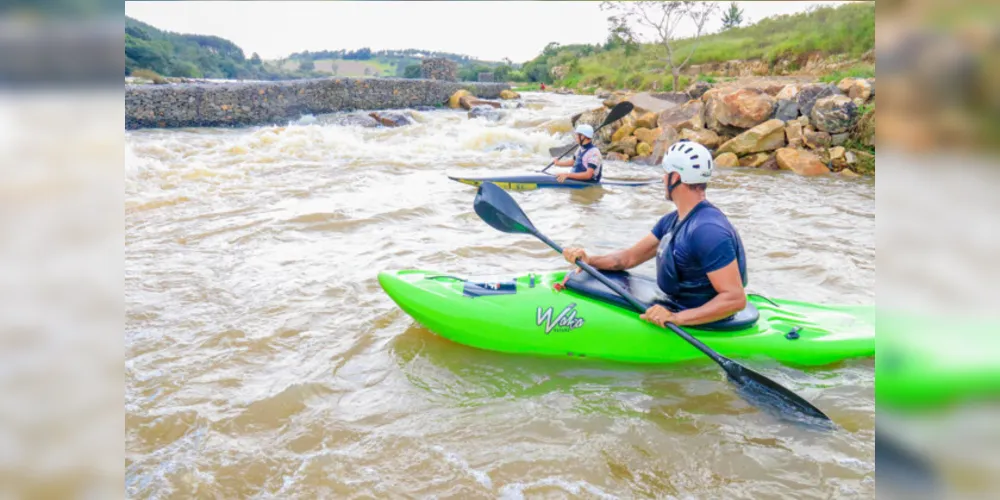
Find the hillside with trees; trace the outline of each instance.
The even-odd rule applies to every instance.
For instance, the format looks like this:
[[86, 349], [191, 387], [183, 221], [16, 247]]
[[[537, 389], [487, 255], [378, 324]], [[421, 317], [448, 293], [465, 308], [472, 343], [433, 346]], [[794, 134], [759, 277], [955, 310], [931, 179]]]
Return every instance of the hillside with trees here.
[[[858, 2], [835, 7], [813, 7], [801, 13], [771, 17], [746, 25], [737, 1], [712, 14], [723, 20], [723, 29], [700, 37], [670, 40], [671, 49], [675, 54], [675, 66], [687, 58], [685, 65], [679, 69], [679, 91], [695, 79], [714, 79], [710, 71], [698, 72], [699, 67], [731, 61], [758, 61], [762, 71], [772, 74], [801, 71], [811, 58], [839, 57], [859, 63], [841, 71], [850, 76], [874, 76], [874, 64], [861, 61], [862, 56], [874, 49], [875, 19], [875, 2]], [[681, 2], [605, 2], [610, 12], [608, 38], [600, 45], [561, 45], [551, 42], [538, 57], [524, 64], [521, 70], [528, 80], [583, 90], [596, 87], [662, 91], [674, 90], [671, 65], [667, 62], [668, 51], [660, 40], [641, 41], [635, 34], [637, 26], [643, 24], [622, 10], [644, 3], [659, 10]], [[689, 18], [680, 22], [692, 23]]]
[[420, 61], [429, 58], [444, 58], [459, 63], [459, 78], [466, 81], [475, 81], [481, 72], [492, 72], [500, 82], [516, 76], [510, 61], [500, 62], [478, 60], [466, 55], [416, 49], [374, 51], [369, 48], [297, 52], [277, 61], [264, 61], [255, 53], [247, 57], [243, 50], [233, 42], [216, 36], [176, 33], [162, 30], [127, 16], [125, 23], [125, 76], [142, 75], [156, 79], [160, 77], [277, 80], [331, 76], [420, 78]]
[[315, 72], [301, 71], [286, 71], [265, 64], [256, 53], [247, 58], [242, 49], [231, 41], [216, 36], [175, 33], [161, 30], [150, 25], [126, 16], [125, 21], [125, 76], [131, 75], [140, 70], [164, 76], [190, 78], [251, 79], [274, 80], [318, 76]]
[[482, 72], [494, 73], [494, 77], [501, 77], [496, 81], [504, 81], [510, 72], [512, 65], [511, 61], [501, 62], [478, 60], [466, 55], [416, 49], [390, 50], [372, 50], [367, 47], [354, 50], [340, 50], [306, 51], [294, 53], [279, 62], [280, 66], [287, 69], [306, 67], [311, 63], [317, 71], [338, 76], [374, 76], [412, 78], [419, 78], [421, 61], [431, 58], [444, 58], [457, 63], [459, 67], [459, 78], [464, 81], [475, 81]]
[[[481, 73], [490, 73], [495, 81], [543, 83], [581, 90], [628, 88], [638, 90], [671, 91], [676, 86], [682, 89], [695, 80], [713, 81], [727, 77], [711, 66], [735, 60], [754, 64], [754, 73], [793, 74], [819, 58], [838, 57], [853, 63], [828, 69], [821, 66], [809, 69], [830, 80], [843, 76], [874, 76], [874, 63], [861, 57], [874, 49], [874, 2], [849, 3], [838, 7], [813, 7], [798, 14], [775, 16], [748, 23], [737, 1], [726, 5], [694, 3], [690, 5], [714, 5], [714, 11], [707, 14], [724, 22], [722, 30], [697, 37], [667, 40], [641, 40], [635, 34], [641, 22], [625, 10], [643, 4], [659, 10], [682, 5], [686, 2], [603, 2], [610, 15], [606, 42], [594, 45], [549, 43], [536, 58], [519, 65], [509, 61], [484, 61], [460, 54], [416, 49], [374, 50], [367, 48], [296, 52], [276, 62], [263, 61], [254, 53], [248, 58], [238, 45], [216, 36], [178, 34], [164, 31], [126, 16], [126, 76], [141, 69], [172, 77], [276, 80], [327, 76], [420, 78], [420, 61], [429, 58], [446, 58], [459, 64], [458, 77], [464, 81], [476, 81]], [[672, 63], [667, 61], [670, 50], [678, 55]], [[679, 19], [684, 24], [695, 19]]]

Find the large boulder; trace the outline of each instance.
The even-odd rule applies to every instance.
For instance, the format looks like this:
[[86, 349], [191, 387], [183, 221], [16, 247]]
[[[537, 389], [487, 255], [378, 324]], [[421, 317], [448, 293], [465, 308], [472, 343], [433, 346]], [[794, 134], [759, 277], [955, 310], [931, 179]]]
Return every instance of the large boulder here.
[[719, 88], [712, 88], [705, 92], [700, 98], [703, 103], [707, 104], [715, 97], [721, 94], [723, 90]]
[[699, 99], [709, 90], [713, 87], [710, 83], [702, 81], [697, 81], [686, 89], [687, 94], [689, 95], [691, 99]]
[[[656, 99], [677, 105], [683, 104], [692, 99], [687, 92], [658, 92], [649, 94]], [[661, 109], [656, 111], [662, 111]]]
[[784, 146], [786, 142], [784, 122], [778, 119], [771, 119], [752, 128], [721, 145], [717, 152], [721, 153], [730, 152], [740, 155], [757, 152], [772, 151]]
[[636, 147], [637, 157], [645, 157], [650, 155], [652, 151], [652, 147], [649, 143], [639, 142]]
[[787, 84], [777, 83], [772, 83], [765, 86], [762, 90], [766, 93], [770, 95], [775, 97], [782, 91], [783, 91], [786, 86], [787, 88]]
[[848, 167], [848, 163], [846, 155], [847, 151], [844, 147], [837, 146], [829, 149], [828, 151], [828, 155], [831, 166], [834, 171], [839, 171]]
[[773, 170], [781, 170], [777, 163], [776, 153], [770, 153], [766, 160], [756, 168], [762, 169]]
[[636, 114], [641, 115], [650, 112], [659, 114], [664, 111], [675, 107], [689, 100], [687, 94], [676, 95], [671, 93], [656, 93], [642, 92], [637, 94], [629, 96], [627, 100], [634, 105]]
[[653, 144], [657, 138], [661, 135], [662, 129], [658, 128], [652, 129], [643, 127], [641, 128], [636, 128], [633, 134], [640, 142], [644, 143]]
[[777, 100], [796, 100], [799, 92], [799, 86], [795, 84], [790, 84], [785, 86], [778, 92], [779, 93], [775, 96]]
[[820, 149], [829, 147], [832, 143], [832, 138], [830, 134], [826, 132], [819, 132], [809, 129], [805, 129], [803, 132], [803, 143], [808, 147], [812, 149]]
[[608, 152], [603, 155], [603, 159], [606, 161], [628, 161], [629, 157], [623, 153], [615, 152]]
[[364, 114], [353, 113], [341, 116], [333, 120], [333, 123], [346, 126], [357, 126], [367, 128], [372, 128], [377, 127], [382, 124], [374, 117]]
[[779, 168], [786, 170], [790, 170], [800, 175], [807, 176], [813, 176], [827, 174], [831, 171], [820, 160], [818, 156], [810, 152], [798, 149], [786, 148], [777, 149], [776, 156], [776, 160]]
[[502, 112], [489, 106], [475, 106], [468, 112], [468, 116], [470, 119], [483, 118], [489, 121], [495, 122], [501, 120], [502, 116]]
[[636, 118], [635, 123], [636, 128], [644, 128], [653, 129], [658, 126], [658, 115], [653, 112], [648, 112], [641, 115]]
[[793, 99], [778, 99], [776, 107], [775, 118], [785, 121], [790, 121], [796, 119], [799, 114], [799, 109], [797, 101]]
[[744, 129], [753, 127], [771, 118], [775, 112], [776, 102], [774, 98], [760, 89], [750, 88], [742, 88], [731, 91], [711, 95], [705, 111], [705, 121], [709, 128], [720, 131], [720, 126], [730, 126]]
[[478, 99], [474, 96], [466, 96], [459, 99], [460, 106], [467, 111], [477, 106], [489, 106], [498, 109], [502, 107], [502, 104], [498, 102]]
[[659, 137], [653, 142], [653, 151], [650, 158], [652, 164], [660, 164], [668, 148], [679, 140], [679, 134], [673, 127], [667, 126], [665, 127], [660, 127], [661, 132]]
[[839, 90], [852, 99], [860, 98], [865, 103], [873, 94], [873, 88], [871, 83], [867, 79], [845, 78], [839, 82], [837, 86]]
[[522, 97], [519, 94], [513, 91], [508, 89], [503, 89], [500, 94], [500, 99], [508, 100], [519, 99]]
[[796, 97], [799, 111], [803, 116], [809, 117], [816, 102], [822, 98], [841, 94], [838, 88], [831, 84], [812, 83], [814, 84], [806, 84], [801, 86]]
[[717, 167], [735, 167], [739, 166], [739, 159], [735, 154], [731, 153], [724, 153], [717, 156], [714, 160], [714, 165]]
[[588, 124], [594, 127], [595, 129], [602, 123], [609, 113], [608, 109], [602, 107], [589, 110], [572, 116], [571, 121], [572, 126], [575, 127], [579, 124]]
[[611, 142], [613, 143], [622, 141], [625, 138], [633, 134], [636, 129], [632, 124], [626, 124], [617, 129], [611, 136]]
[[757, 168], [766, 163], [771, 156], [769, 153], [763, 152], [753, 154], [739, 158], [739, 165], [742, 167]]
[[785, 136], [788, 147], [794, 148], [798, 148], [804, 145], [803, 130], [803, 125], [797, 121], [790, 121], [785, 128]]
[[871, 147], [875, 147], [876, 143], [875, 130], [875, 109], [873, 106], [861, 116], [850, 132], [850, 136], [862, 144]]
[[606, 151], [611, 152], [619, 152], [629, 156], [629, 157], [636, 156], [637, 153], [636, 148], [638, 144], [638, 139], [633, 136], [629, 136], [619, 141], [614, 142], [606, 148]]
[[373, 112], [368, 115], [380, 124], [386, 127], [396, 127], [408, 125], [412, 123], [412, 119], [408, 116], [402, 113], [394, 112]]
[[707, 129], [683, 129], [680, 133], [680, 138], [696, 142], [710, 149], [718, 147], [721, 142], [720, 136], [714, 131]]
[[819, 130], [833, 134], [845, 132], [851, 128], [857, 118], [857, 106], [849, 97], [842, 95], [827, 96], [817, 100], [809, 115], [812, 123]]
[[448, 104], [449, 108], [456, 109], [463, 107], [461, 103], [461, 99], [468, 97], [475, 97], [472, 93], [467, 90], [463, 89], [457, 91], [449, 97]]
[[693, 100], [684, 104], [664, 111], [659, 114], [657, 121], [658, 126], [663, 127], [671, 127], [678, 130], [685, 129], [693, 129], [704, 128], [704, 121], [703, 116], [704, 104], [697, 100]]

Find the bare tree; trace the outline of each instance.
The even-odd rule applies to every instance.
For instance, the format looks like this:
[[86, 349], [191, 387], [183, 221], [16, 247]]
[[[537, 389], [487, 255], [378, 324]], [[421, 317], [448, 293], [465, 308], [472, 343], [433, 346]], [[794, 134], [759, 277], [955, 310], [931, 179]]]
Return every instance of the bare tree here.
[[740, 9], [735, 1], [732, 1], [729, 8], [723, 15], [722, 20], [722, 29], [723, 31], [738, 27], [740, 26], [743, 21], [743, 9]]
[[[601, 5], [601, 9], [615, 11], [621, 21], [630, 20], [642, 26], [652, 28], [656, 33], [656, 41], [666, 49], [665, 61], [670, 69], [673, 79], [673, 90], [679, 90], [680, 72], [688, 63], [700, 44], [708, 20], [720, 10], [719, 5], [713, 2], [681, 1], [657, 2], [653, 1], [615, 2], [604, 1]], [[677, 42], [678, 30], [684, 20], [691, 21], [696, 31], [692, 38], [694, 42], [686, 56], [678, 53]]]

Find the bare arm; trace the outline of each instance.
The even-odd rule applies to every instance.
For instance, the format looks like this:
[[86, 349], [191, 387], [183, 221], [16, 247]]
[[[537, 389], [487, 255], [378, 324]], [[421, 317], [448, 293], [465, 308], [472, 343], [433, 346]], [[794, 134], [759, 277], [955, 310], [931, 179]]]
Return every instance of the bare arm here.
[[554, 166], [566, 167], [573, 166], [575, 162], [571, 159], [566, 159], [562, 160], [554, 160], [553, 163]]
[[596, 268], [604, 270], [625, 270], [633, 268], [646, 262], [655, 256], [659, 241], [656, 237], [649, 233], [633, 246], [630, 248], [601, 256], [596, 256], [588, 258], [587, 262]]
[[678, 325], [696, 325], [716, 321], [727, 317], [740, 311], [746, 307], [747, 300], [739, 271], [738, 262], [735, 260], [729, 264], [707, 275], [714, 288], [719, 294], [705, 304], [699, 307], [682, 311], [674, 314], [674, 322]]

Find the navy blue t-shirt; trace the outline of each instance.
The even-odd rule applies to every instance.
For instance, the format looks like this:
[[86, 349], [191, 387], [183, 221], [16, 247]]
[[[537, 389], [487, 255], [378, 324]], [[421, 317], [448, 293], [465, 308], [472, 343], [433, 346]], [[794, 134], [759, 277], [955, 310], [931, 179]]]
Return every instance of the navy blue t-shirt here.
[[745, 250], [738, 233], [723, 213], [707, 201], [702, 201], [688, 216], [690, 220], [680, 225], [679, 231], [673, 235], [673, 259], [676, 276], [665, 267], [665, 262], [668, 239], [663, 238], [673, 227], [679, 214], [675, 211], [661, 218], [651, 231], [660, 242], [656, 260], [658, 286], [681, 305], [687, 308], [699, 307], [710, 300], [717, 294], [707, 275], [724, 267], [736, 260], [744, 286], [747, 282]]

